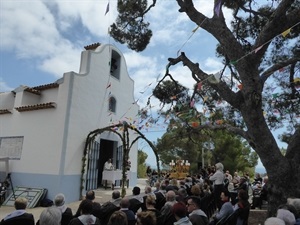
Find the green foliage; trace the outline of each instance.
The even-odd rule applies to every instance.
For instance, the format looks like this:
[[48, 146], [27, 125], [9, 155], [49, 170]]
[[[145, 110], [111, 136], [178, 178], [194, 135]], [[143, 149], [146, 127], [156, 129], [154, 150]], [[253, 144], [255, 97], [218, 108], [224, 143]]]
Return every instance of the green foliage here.
[[242, 141], [240, 137], [228, 133], [223, 131], [214, 132], [212, 139], [214, 146], [213, 154], [216, 162], [222, 162], [226, 170], [235, 171], [247, 171], [247, 168], [254, 168], [257, 164], [258, 158], [257, 154], [253, 151], [251, 149], [247, 143]]
[[118, 11], [119, 13], [115, 23], [112, 24], [110, 32], [111, 36], [117, 41], [123, 44], [126, 42], [129, 48], [138, 52], [144, 50], [148, 44], [152, 35], [152, 31], [148, 28], [150, 24], [146, 22], [144, 22], [143, 15], [147, 7], [147, 0], [139, 0], [135, 1], [129, 0], [118, 0]]
[[173, 122], [168, 126], [168, 132], [164, 134], [162, 138], [157, 140], [157, 145], [158, 153], [162, 162], [167, 165], [173, 159], [188, 159], [191, 164], [191, 169], [193, 172], [197, 172], [198, 163], [202, 162], [202, 147], [204, 150], [204, 156], [205, 166], [213, 165], [217, 162], [221, 162], [224, 164], [225, 168], [231, 171], [249, 171], [250, 167], [253, 171], [256, 164], [257, 166], [258, 157], [256, 153], [251, 150], [247, 143], [242, 141], [242, 139], [225, 131], [218, 131], [198, 130], [194, 128], [186, 126], [182, 124]]
[[148, 156], [146, 153], [141, 150], [138, 150], [138, 164], [137, 173], [139, 178], [142, 178], [146, 177], [146, 163], [145, 163]]

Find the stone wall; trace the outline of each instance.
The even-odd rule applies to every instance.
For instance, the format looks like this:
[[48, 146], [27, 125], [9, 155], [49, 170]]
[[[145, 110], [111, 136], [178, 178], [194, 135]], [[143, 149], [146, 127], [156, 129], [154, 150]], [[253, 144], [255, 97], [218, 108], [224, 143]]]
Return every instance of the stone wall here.
[[265, 221], [267, 218], [267, 210], [250, 210], [250, 213], [248, 221], [248, 225], [263, 225]]

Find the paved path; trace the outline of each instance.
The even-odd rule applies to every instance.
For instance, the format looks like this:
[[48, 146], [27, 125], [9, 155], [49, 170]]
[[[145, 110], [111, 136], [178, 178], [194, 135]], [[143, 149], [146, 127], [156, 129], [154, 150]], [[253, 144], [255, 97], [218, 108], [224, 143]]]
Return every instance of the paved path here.
[[[104, 189], [103, 188], [95, 190], [96, 197], [96, 201], [102, 203], [106, 202], [111, 199], [112, 194], [112, 190], [110, 189]], [[2, 220], [5, 216], [15, 210], [14, 209], [14, 208], [10, 206], [1, 206], [0, 209], [0, 220]], [[26, 211], [33, 214], [36, 222], [38, 220], [41, 213], [45, 208], [41, 207], [35, 207], [37, 208], [26, 209]], [[65, 204], [72, 209], [73, 215], [77, 211], [80, 201], [76, 201], [68, 204]], [[138, 179], [137, 182], [137, 187], [138, 185], [141, 189], [141, 193], [143, 191], [146, 185], [146, 179]], [[132, 187], [126, 189], [126, 195], [131, 195], [132, 193]], [[115, 190], [119, 190], [121, 193], [121, 191], [120, 187], [115, 187]]]

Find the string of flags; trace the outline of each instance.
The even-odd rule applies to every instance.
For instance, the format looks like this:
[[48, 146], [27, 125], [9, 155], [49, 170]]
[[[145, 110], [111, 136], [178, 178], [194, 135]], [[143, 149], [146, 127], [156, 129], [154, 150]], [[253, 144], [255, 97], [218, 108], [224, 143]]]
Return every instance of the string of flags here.
[[[132, 104], [122, 116], [119, 121], [119, 123], [123, 119], [127, 120], [132, 126], [137, 128], [140, 130], [145, 129], [147, 132], [150, 128], [154, 128], [156, 124], [156, 128], [165, 130], [166, 124], [172, 117], [169, 114], [165, 115], [165, 119], [160, 124], [160, 114], [154, 119], [153, 115], [149, 116], [147, 114], [148, 111], [147, 108], [151, 109], [151, 105], [147, 103], [147, 106], [137, 114], [135, 119], [124, 116], [129, 112], [132, 107], [132, 105], [137, 104], [141, 97], [134, 102]], [[204, 124], [215, 124], [220, 125], [226, 122], [224, 120], [220, 119], [214, 121], [210, 121], [209, 118], [213, 117], [214, 113], [204, 107], [202, 112], [201, 112], [195, 117], [207, 117], [201, 121], [193, 121], [188, 124], [194, 128]], [[256, 48], [238, 59], [228, 63], [234, 65], [244, 58], [251, 54], [259, 52], [265, 45], [269, 43], [275, 38], [281, 36], [286, 38], [291, 31], [294, 27], [300, 24], [299, 22], [294, 25]], [[206, 81], [210, 83], [215, 84], [219, 83], [226, 66], [223, 69], [214, 74], [209, 75], [208, 77], [198, 82], [197, 86], [197, 90], [201, 90], [204, 82]], [[191, 34], [188, 38], [183, 44], [177, 52], [177, 56], [181, 50], [187, 43], [207, 19], [206, 17], [197, 27], [193, 29]], [[216, 16], [220, 16], [222, 4], [222, 0], [216, 0], [216, 3], [214, 7], [214, 12]], [[181, 112], [176, 116], [183, 117], [190, 117], [195, 116], [193, 113], [191, 110], [187, 112]], [[296, 88], [300, 88], [300, 78], [295, 78], [293, 82], [294, 82]], [[146, 86], [145, 90], [139, 92], [142, 96], [146, 91], [153, 84], [151, 83]], [[189, 103], [190, 108], [194, 108], [195, 104], [195, 100], [191, 99]], [[110, 4], [108, 0], [105, 12], [105, 16], [109, 12]], [[204, 95], [203, 102], [207, 102], [209, 97]], [[242, 90], [243, 86], [242, 84], [238, 84], [238, 89]], [[274, 98], [278, 97], [278, 93], [274, 93], [272, 96]], [[111, 88], [111, 83], [108, 83], [106, 89]], [[278, 114], [280, 112], [276, 109], [274, 109], [274, 113]], [[285, 69], [280, 67], [279, 72], [281, 72]], [[172, 96], [173, 100], [177, 99], [177, 96]], [[219, 106], [223, 101], [218, 101]], [[123, 129], [121, 126], [115, 129]], [[112, 116], [111, 111], [108, 116]], [[167, 67], [167, 72], [168, 74], [169, 67]], [[111, 90], [108, 95], [111, 96]], [[147, 102], [150, 102], [150, 96]], [[271, 92], [275, 91], [272, 88]], [[112, 118], [111, 119], [111, 123], [113, 123]]]

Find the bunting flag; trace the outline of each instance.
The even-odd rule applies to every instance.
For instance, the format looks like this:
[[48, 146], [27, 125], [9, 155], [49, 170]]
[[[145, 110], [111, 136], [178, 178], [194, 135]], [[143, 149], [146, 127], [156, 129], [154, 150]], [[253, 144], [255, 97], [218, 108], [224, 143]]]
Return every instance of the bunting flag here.
[[300, 78], [294, 78], [294, 81], [292, 82], [296, 83], [300, 82]]
[[105, 16], [109, 11], [109, 2], [108, 2], [105, 13]]
[[221, 6], [222, 0], [219, 0], [216, 4], [214, 10], [215, 14], [219, 17], [221, 9]]
[[253, 51], [256, 53], [261, 49], [262, 49], [263, 45], [260, 46]]
[[207, 79], [210, 83], [215, 84], [219, 83], [220, 82], [220, 78], [222, 73], [220, 72], [215, 73], [217, 74], [210, 75]]
[[285, 37], [290, 33], [291, 29], [290, 27], [289, 29], [285, 30], [281, 35], [284, 37]]
[[190, 107], [194, 107], [195, 102], [194, 99], [190, 102]]
[[197, 90], [201, 90], [202, 88], [202, 82], [199, 82], [197, 85]]
[[199, 26], [198, 26], [191, 31], [194, 33], [201, 27]]

